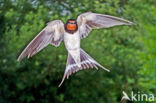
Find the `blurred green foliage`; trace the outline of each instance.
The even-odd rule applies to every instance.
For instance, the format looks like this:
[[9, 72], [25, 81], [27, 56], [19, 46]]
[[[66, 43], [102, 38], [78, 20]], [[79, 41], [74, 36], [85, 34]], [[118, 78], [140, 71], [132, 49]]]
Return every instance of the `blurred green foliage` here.
[[[132, 91], [140, 91], [144, 93], [151, 93], [156, 94], [156, 33], [156, 0], [76, 0], [45, 0], [0, 0], [0, 103], [67, 103], [119, 103], [121, 100], [123, 90], [129, 93]], [[111, 71], [110, 73], [106, 72], [101, 69], [97, 70], [86, 70], [80, 71], [74, 74], [67, 80], [64, 83], [59, 89], [58, 87], [63, 75], [66, 63], [67, 52], [64, 46], [64, 43], [61, 43], [61, 46], [57, 48], [50, 46], [47, 47], [37, 54], [28, 60], [26, 59], [20, 62], [15, 61], [22, 50], [32, 39], [35, 35], [41, 31], [48, 21], [60, 19], [64, 22], [70, 18], [75, 18], [80, 14], [89, 11], [117, 16], [134, 22], [136, 26], [124, 26], [111, 28], [109, 29], [93, 30], [89, 36], [81, 41], [81, 47], [96, 60]]]

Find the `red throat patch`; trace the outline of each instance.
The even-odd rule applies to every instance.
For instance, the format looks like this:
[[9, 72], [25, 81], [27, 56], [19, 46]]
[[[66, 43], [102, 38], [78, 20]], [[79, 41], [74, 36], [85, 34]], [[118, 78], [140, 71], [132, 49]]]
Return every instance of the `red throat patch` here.
[[67, 29], [70, 30], [76, 30], [76, 24], [67, 24]]

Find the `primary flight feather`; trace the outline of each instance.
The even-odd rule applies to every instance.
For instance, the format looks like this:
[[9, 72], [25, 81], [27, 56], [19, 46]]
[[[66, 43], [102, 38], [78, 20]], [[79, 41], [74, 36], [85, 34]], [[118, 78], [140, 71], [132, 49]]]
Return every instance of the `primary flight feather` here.
[[61, 82], [59, 86], [60, 87], [65, 79], [65, 78], [69, 79], [68, 78], [71, 74], [83, 69], [90, 68], [94, 68], [98, 69], [98, 67], [100, 67], [105, 70], [109, 72], [109, 70], [104, 67], [97, 62], [91, 57], [82, 49], [80, 47], [80, 40], [87, 37], [92, 29], [108, 28], [111, 27], [119, 25], [133, 25], [133, 23], [127, 20], [122, 19], [117, 17], [101, 14], [94, 13], [90, 12], [86, 12], [78, 16], [77, 20], [73, 19], [68, 19], [65, 25], [61, 20], [56, 20], [49, 22], [45, 28], [34, 38], [22, 52], [18, 58], [17, 60], [19, 61], [23, 59], [23, 58], [27, 56], [28, 58], [31, 57], [37, 53], [45, 47], [50, 44], [57, 47], [59, 46], [62, 40], [64, 41], [66, 49], [67, 49], [68, 53], [66, 68]]

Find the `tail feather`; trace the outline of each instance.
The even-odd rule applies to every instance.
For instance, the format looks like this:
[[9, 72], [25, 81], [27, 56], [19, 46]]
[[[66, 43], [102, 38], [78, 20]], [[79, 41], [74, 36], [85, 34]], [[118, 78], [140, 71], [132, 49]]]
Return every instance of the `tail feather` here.
[[80, 58], [81, 62], [80, 63], [81, 67], [78, 67], [78, 66], [75, 62], [70, 53], [68, 53], [67, 64], [66, 65], [66, 69], [64, 75], [60, 84], [59, 83], [59, 88], [61, 86], [65, 79], [66, 77], [68, 79], [71, 74], [83, 69], [91, 68], [95, 68], [98, 69], [98, 67], [96, 66], [98, 66], [107, 71], [110, 72], [110, 71], [101, 65], [97, 62], [91, 57], [82, 49], [80, 49]]

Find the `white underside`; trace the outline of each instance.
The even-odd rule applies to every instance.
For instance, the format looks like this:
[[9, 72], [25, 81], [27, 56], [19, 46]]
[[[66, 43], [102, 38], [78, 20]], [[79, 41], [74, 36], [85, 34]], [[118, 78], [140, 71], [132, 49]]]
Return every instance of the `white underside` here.
[[80, 36], [78, 31], [73, 34], [70, 34], [66, 32], [64, 35], [64, 42], [67, 50], [73, 58], [76, 63], [79, 67], [81, 66], [80, 63]]

